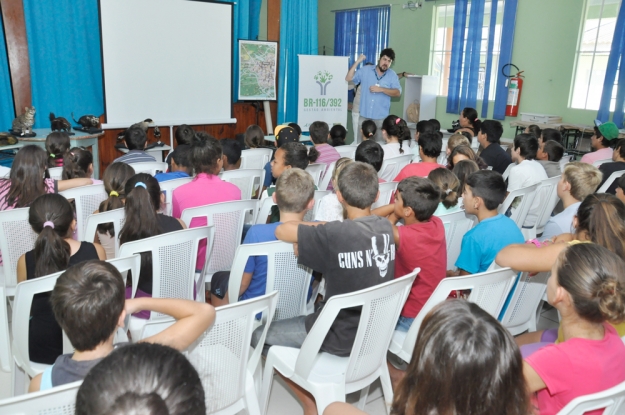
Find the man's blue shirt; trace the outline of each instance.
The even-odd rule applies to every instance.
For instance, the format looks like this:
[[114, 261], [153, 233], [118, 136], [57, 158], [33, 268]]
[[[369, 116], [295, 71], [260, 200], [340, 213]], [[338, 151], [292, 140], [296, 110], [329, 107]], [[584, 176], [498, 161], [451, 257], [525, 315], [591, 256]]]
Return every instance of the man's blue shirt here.
[[359, 108], [361, 117], [373, 119], [381, 119], [386, 118], [389, 114], [391, 101], [391, 97], [382, 92], [373, 93], [368, 89], [372, 86], [377, 85], [384, 88], [393, 89], [398, 89], [401, 94], [402, 90], [397, 74], [390, 68], [379, 78], [376, 70], [377, 66], [369, 65], [361, 68], [356, 72], [353, 78], [353, 83], [361, 86], [361, 91]]

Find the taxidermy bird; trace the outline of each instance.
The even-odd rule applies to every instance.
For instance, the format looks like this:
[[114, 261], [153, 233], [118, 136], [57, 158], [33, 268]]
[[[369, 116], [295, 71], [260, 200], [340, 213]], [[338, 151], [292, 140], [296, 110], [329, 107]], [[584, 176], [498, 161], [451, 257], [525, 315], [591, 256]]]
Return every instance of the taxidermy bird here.
[[[149, 127], [153, 124], [153, 120], [149, 118], [148, 118], [143, 121], [134, 124], [129, 127], [129, 128], [133, 128], [137, 127], [142, 129], [143, 131], [147, 133]], [[123, 130], [125, 131], [120, 132], [117, 137], [117, 140], [120, 141], [124, 140], [124, 137], [127, 130]]]

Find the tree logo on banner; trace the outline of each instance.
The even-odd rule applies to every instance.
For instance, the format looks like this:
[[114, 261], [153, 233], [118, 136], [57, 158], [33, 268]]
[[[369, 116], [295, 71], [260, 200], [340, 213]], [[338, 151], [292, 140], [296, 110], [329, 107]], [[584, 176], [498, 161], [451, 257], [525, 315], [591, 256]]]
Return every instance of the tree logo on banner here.
[[333, 76], [331, 73], [326, 70], [324, 71], [319, 71], [314, 77], [314, 78], [316, 82], [320, 87], [320, 95], [326, 95], [326, 89], [328, 84], [331, 83]]

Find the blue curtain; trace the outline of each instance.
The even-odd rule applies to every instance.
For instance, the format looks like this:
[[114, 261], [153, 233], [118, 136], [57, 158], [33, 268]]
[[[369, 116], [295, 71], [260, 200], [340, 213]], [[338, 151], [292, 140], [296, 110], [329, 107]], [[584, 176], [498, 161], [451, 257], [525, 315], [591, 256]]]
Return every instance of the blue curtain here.
[[278, 85], [278, 124], [289, 122], [296, 122], [298, 106], [298, 81], [299, 69], [298, 54], [313, 54], [318, 52], [318, 27], [317, 0], [282, 0], [281, 5], [280, 30], [280, 40], [279, 51], [280, 55]]
[[335, 12], [335, 27], [334, 50], [334, 56], [347, 56], [350, 68], [359, 54], [359, 51], [357, 50], [358, 36], [357, 30], [358, 26], [359, 10], [348, 10], [348, 11]]
[[460, 97], [459, 110], [466, 107], [477, 108], [477, 95], [479, 75], [481, 46], [483, 25], [484, 9], [484, 0], [472, 0], [468, 33], [465, 50], [463, 79], [462, 84], [462, 92]]
[[487, 118], [489, 104], [490, 82], [492, 71], [492, 65], [496, 24], [498, 5], [498, 1], [491, 1], [491, 18], [489, 24], [489, 30], [487, 52], [487, 56], [485, 77], [484, 92], [482, 104], [481, 117], [483, 118]]
[[459, 114], [461, 77], [462, 77], [464, 47], [468, 0], [458, 0], [455, 2], [452, 41], [452, 49], [450, 61], [450, 67], [447, 104], [446, 113]]
[[613, 121], [619, 128], [623, 128], [624, 109], [625, 99], [625, 8], [622, 3], [621, 5], [617, 19], [606, 70], [602, 94], [597, 118], [604, 122], [609, 120], [610, 104], [615, 81], [617, 69], [619, 72], [615, 109], [613, 117]]
[[502, 27], [502, 35], [501, 40], [499, 62], [497, 70], [498, 74], [496, 85], [496, 94], [493, 109], [493, 119], [504, 120], [508, 94], [508, 87], [506, 83], [507, 78], [501, 75], [501, 68], [505, 65], [512, 62], [512, 54], [514, 34], [516, 22], [517, 0], [506, 0], [504, 3], [504, 11]]
[[23, 0], [29, 50], [32, 90], [32, 102], [37, 111], [35, 128], [45, 128], [51, 126], [48, 117], [50, 112], [70, 119], [72, 111], [76, 117], [86, 114], [101, 115], [103, 111], [103, 90], [98, 9], [98, 2], [94, 0], [75, 1], [71, 0], [58, 0], [53, 2], [32, 0]]
[[8, 131], [11, 127], [12, 121], [15, 116], [13, 96], [11, 85], [6, 46], [4, 35], [4, 29], [1, 15], [0, 17], [0, 131]]
[[376, 63], [380, 52], [388, 46], [388, 42], [390, 21], [390, 6], [381, 6], [383, 7], [368, 8], [357, 10], [349, 10], [336, 12], [335, 23], [334, 56], [348, 56], [350, 67], [361, 53], [367, 56], [366, 62]]

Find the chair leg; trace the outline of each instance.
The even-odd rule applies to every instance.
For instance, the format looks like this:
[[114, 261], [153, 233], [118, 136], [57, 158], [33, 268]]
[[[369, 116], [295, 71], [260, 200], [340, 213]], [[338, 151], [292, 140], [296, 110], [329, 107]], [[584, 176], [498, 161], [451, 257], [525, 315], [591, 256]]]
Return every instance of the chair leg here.
[[255, 386], [254, 381], [250, 375], [248, 375], [246, 381], [246, 392], [244, 398], [249, 415], [261, 415], [261, 412]]
[[385, 364], [383, 364], [380, 376], [380, 380], [386, 405], [387, 413], [390, 413], [390, 409], [393, 401], [394, 395], [389, 371], [388, 367], [385, 361]]
[[357, 408], [363, 411], [366, 405], [366, 403], [369, 392], [370, 385], [367, 385], [366, 387], [361, 390], [360, 395], [359, 402], [358, 400]]
[[11, 395], [14, 396], [24, 395], [27, 391], [26, 386], [27, 377], [26, 372], [19, 367], [16, 363], [13, 363], [12, 383], [11, 387], [12, 387]]
[[265, 365], [263, 376], [261, 389], [261, 393], [259, 399], [261, 414], [266, 414], [268, 407], [268, 403], [270, 395], [272, 384], [273, 383], [274, 367], [273, 363], [274, 359], [272, 355], [270, 350], [266, 360]]

